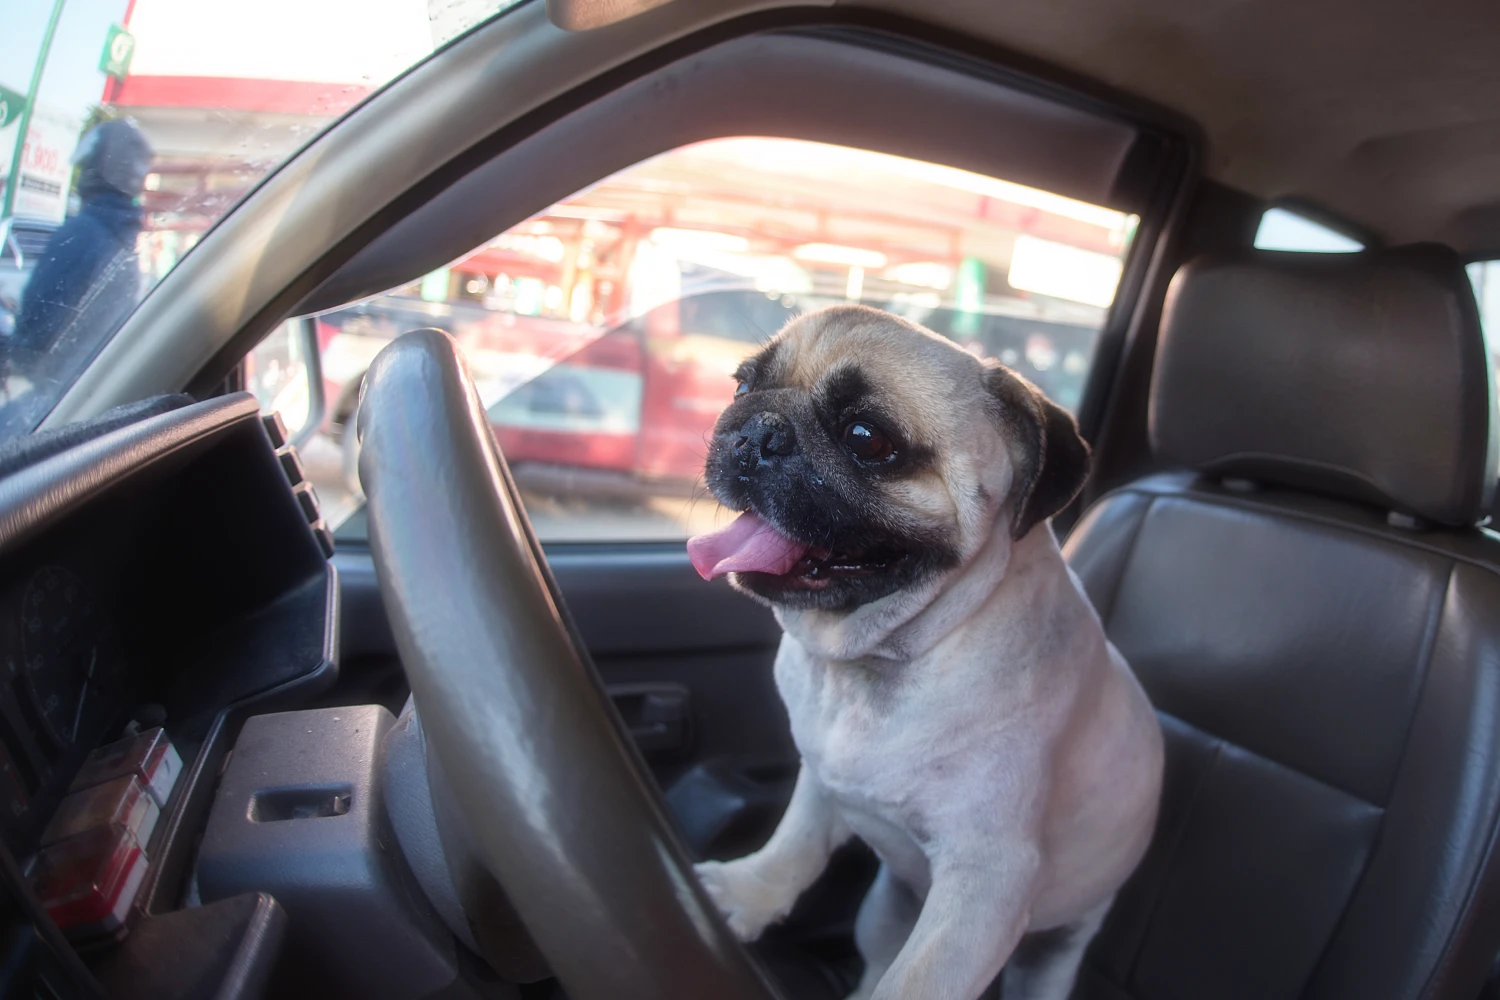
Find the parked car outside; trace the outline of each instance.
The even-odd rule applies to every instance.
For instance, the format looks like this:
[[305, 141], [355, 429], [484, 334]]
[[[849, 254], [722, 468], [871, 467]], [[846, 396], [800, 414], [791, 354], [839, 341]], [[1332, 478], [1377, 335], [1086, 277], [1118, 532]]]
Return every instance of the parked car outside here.
[[[638, 315], [596, 325], [486, 310], [471, 301], [428, 303], [398, 294], [384, 296], [318, 318], [330, 434], [341, 440], [347, 487], [357, 494], [357, 445], [351, 427], [360, 384], [373, 357], [400, 332], [424, 325], [445, 329], [463, 345], [496, 436], [519, 480], [555, 483], [565, 476], [572, 492], [626, 500], [664, 493], [687, 496], [697, 488], [706, 442], [717, 416], [732, 398], [734, 369], [787, 321], [802, 312], [831, 303], [818, 296], [776, 295], [722, 281]], [[903, 313], [982, 357], [993, 357], [1025, 374], [1053, 398], [1072, 408], [1081, 396], [1097, 330], [1090, 325], [1037, 318], [1020, 310], [967, 313], [951, 308], [915, 308], [894, 302], [875, 304]]]
[[48, 220], [14, 216], [0, 220], [0, 339], [14, 336], [16, 319], [19, 314], [22, 293], [27, 282], [57, 225]]

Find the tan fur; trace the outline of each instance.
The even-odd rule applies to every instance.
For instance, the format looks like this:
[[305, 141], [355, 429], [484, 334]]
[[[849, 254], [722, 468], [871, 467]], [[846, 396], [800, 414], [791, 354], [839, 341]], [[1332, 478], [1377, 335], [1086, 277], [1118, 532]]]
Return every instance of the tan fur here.
[[[882, 502], [868, 516], [920, 524], [925, 536], [951, 540], [957, 564], [850, 609], [771, 605], [785, 632], [774, 671], [803, 763], [796, 790], [776, 832], [762, 849], [735, 862], [699, 864], [701, 881], [739, 936], [749, 940], [784, 915], [822, 870], [835, 846], [858, 835], [881, 857], [882, 872], [861, 908], [855, 936], [867, 965], [857, 997], [878, 1000], [974, 1000], [1005, 966], [1006, 1000], [1064, 1000], [1073, 985], [1082, 952], [1151, 839], [1162, 776], [1162, 735], [1152, 708], [1061, 555], [1046, 517], [1073, 498], [1087, 468], [1087, 450], [1070, 418], [1021, 380], [918, 326], [869, 308], [838, 307], [801, 317], [779, 333], [751, 388], [768, 400], [812, 394], [852, 363], [908, 445], [927, 452], [917, 472], [870, 481]], [[1063, 945], [1044, 955], [1011, 955], [1024, 933], [1061, 929]], [[730, 410], [722, 440], [731, 440], [742, 411]]]
[[856, 362], [879, 394], [883, 387], [899, 387], [899, 396], [886, 408], [897, 417], [900, 432], [910, 442], [930, 450], [939, 458], [935, 473], [889, 484], [884, 491], [889, 502], [958, 539], [958, 552], [968, 556], [982, 544], [990, 526], [988, 498], [1002, 498], [1009, 495], [1014, 459], [989, 414], [993, 401], [984, 384], [985, 364], [950, 341], [892, 314], [862, 306], [837, 306], [809, 313], [790, 322], [773, 340], [776, 361], [769, 376], [779, 385], [814, 391], [844, 365]]

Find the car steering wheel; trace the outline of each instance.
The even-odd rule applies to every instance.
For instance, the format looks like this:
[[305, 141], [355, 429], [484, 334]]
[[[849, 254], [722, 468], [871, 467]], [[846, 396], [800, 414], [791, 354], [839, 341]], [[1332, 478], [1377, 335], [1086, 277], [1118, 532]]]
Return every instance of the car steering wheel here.
[[370, 541], [380, 589], [427, 741], [445, 779], [432, 792], [450, 797], [436, 811], [458, 818], [477, 862], [496, 878], [551, 968], [573, 1000], [702, 1000], [770, 1000], [776, 995], [757, 965], [731, 935], [698, 882], [653, 784], [578, 642], [455, 341], [441, 330], [419, 330], [400, 337], [382, 351], [368, 370], [359, 410], [360, 474], [367, 494]]

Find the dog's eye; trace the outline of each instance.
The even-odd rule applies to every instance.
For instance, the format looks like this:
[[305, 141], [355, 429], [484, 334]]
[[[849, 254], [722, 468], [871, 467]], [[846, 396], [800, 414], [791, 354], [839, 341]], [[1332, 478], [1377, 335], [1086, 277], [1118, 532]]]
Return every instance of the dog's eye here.
[[895, 453], [895, 446], [889, 436], [877, 426], [867, 421], [855, 420], [845, 425], [842, 434], [843, 443], [859, 460], [867, 462], [880, 462], [889, 460]]
[[737, 398], [744, 395], [751, 390], [748, 381], [742, 381], [737, 386], [734, 395]]

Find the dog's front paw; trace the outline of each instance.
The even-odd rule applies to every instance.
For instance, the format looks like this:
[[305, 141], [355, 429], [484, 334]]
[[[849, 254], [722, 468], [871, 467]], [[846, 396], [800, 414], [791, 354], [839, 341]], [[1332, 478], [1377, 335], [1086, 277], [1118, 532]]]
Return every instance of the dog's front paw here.
[[694, 866], [700, 881], [738, 939], [746, 942], [756, 940], [767, 926], [785, 917], [795, 901], [796, 896], [775, 880], [765, 878], [754, 864], [744, 859], [726, 863], [707, 861]]

